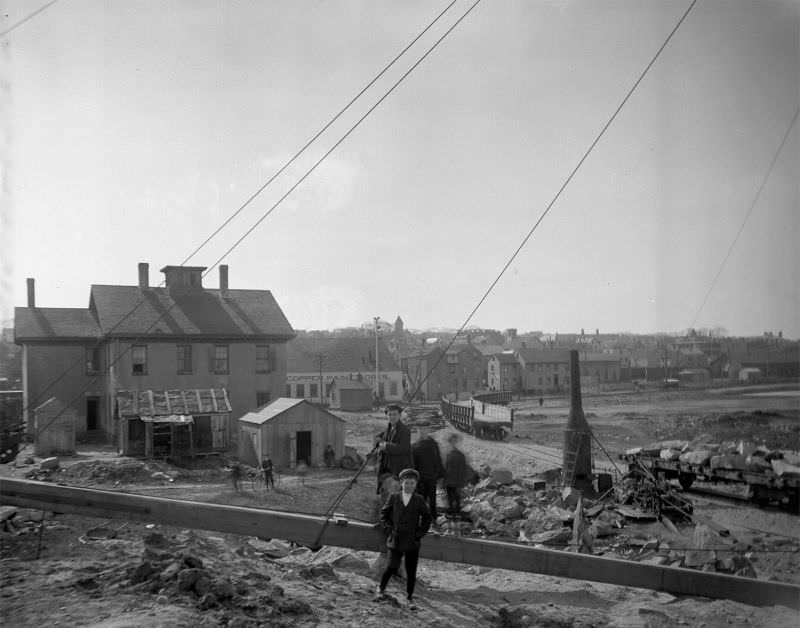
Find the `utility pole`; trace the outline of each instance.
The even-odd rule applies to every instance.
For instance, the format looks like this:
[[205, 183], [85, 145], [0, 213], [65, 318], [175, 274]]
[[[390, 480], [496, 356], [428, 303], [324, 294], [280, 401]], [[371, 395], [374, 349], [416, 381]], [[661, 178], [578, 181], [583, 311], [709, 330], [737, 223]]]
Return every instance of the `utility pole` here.
[[328, 356], [321, 353], [317, 355], [319, 362], [319, 387], [320, 405], [323, 406], [324, 404], [323, 397], [324, 383], [322, 366], [323, 364], [323, 360]]
[[380, 317], [376, 316], [377, 317], [373, 317], [375, 325], [374, 331], [375, 335], [375, 393], [378, 400], [380, 399], [379, 366], [379, 356], [378, 352], [379, 348], [378, 338], [378, 334]]

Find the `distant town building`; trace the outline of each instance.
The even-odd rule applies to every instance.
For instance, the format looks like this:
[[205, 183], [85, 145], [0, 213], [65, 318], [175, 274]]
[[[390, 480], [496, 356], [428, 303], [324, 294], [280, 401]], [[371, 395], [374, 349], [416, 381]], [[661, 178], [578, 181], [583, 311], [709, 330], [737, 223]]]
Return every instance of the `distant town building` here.
[[[287, 346], [287, 375], [284, 397], [301, 398], [314, 402], [323, 402], [330, 397], [333, 380], [348, 380], [362, 382], [374, 391], [376, 372], [375, 339], [366, 337], [353, 338], [341, 337], [331, 338], [305, 336], [294, 339]], [[383, 339], [379, 339], [377, 365], [380, 397], [385, 401], [399, 401], [403, 399], [403, 376], [400, 366], [392, 355]], [[319, 386], [322, 381], [324, 389]]]

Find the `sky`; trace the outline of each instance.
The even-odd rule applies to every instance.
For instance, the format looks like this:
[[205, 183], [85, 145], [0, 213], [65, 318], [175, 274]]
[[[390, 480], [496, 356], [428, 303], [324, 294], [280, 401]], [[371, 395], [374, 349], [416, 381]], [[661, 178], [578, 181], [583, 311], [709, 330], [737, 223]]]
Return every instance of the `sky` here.
[[[138, 262], [149, 262], [151, 286], [164, 279], [158, 269], [181, 263], [449, 5], [449, 0], [145, 1], [61, 0], [0, 37], [0, 317], [13, 319], [13, 307], [26, 305], [26, 277], [36, 278], [36, 304], [41, 307], [87, 307], [90, 284], [136, 285]], [[336, 144], [473, 4], [460, 0], [293, 164], [187, 263], [210, 268], [203, 285], [217, 287], [219, 259], [230, 266], [230, 288], [270, 289], [295, 329], [319, 329], [358, 325], [377, 316], [392, 321], [400, 314], [408, 328], [459, 327], [468, 316], [550, 203], [688, 8], [690, 1], [582, 1], [484, 0], [239, 244], [228, 250]], [[759, 335], [768, 330], [800, 338], [800, 121], [790, 126], [800, 103], [800, 4], [794, 0], [699, 0], [475, 314], [470, 325], [567, 333], [583, 329], [640, 333], [720, 327], [735, 335]], [[0, 33], [47, 3], [42, 0], [0, 1]]]

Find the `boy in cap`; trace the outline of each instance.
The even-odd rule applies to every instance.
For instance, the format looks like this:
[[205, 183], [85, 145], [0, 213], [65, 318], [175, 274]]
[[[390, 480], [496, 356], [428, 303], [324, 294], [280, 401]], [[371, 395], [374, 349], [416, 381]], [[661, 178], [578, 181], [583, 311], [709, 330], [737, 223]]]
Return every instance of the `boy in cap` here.
[[388, 562], [378, 587], [376, 599], [380, 599], [385, 593], [385, 589], [390, 579], [398, 570], [402, 559], [404, 558], [407, 581], [407, 602], [410, 609], [415, 609], [413, 598], [421, 539], [429, 530], [431, 523], [431, 515], [425, 499], [415, 491], [420, 476], [414, 468], [405, 468], [399, 474], [402, 490], [391, 494], [381, 510], [380, 521], [387, 535]]

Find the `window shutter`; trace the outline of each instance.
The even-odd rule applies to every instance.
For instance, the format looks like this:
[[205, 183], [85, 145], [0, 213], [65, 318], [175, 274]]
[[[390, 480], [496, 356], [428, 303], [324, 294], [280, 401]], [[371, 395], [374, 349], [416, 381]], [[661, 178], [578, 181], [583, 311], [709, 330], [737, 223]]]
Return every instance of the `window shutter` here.
[[214, 373], [215, 349], [214, 345], [210, 345], [208, 348], [208, 367], [209, 373]]
[[268, 358], [269, 362], [268, 367], [268, 371], [272, 372], [276, 370], [276, 350], [274, 346], [270, 344], [268, 347]]

